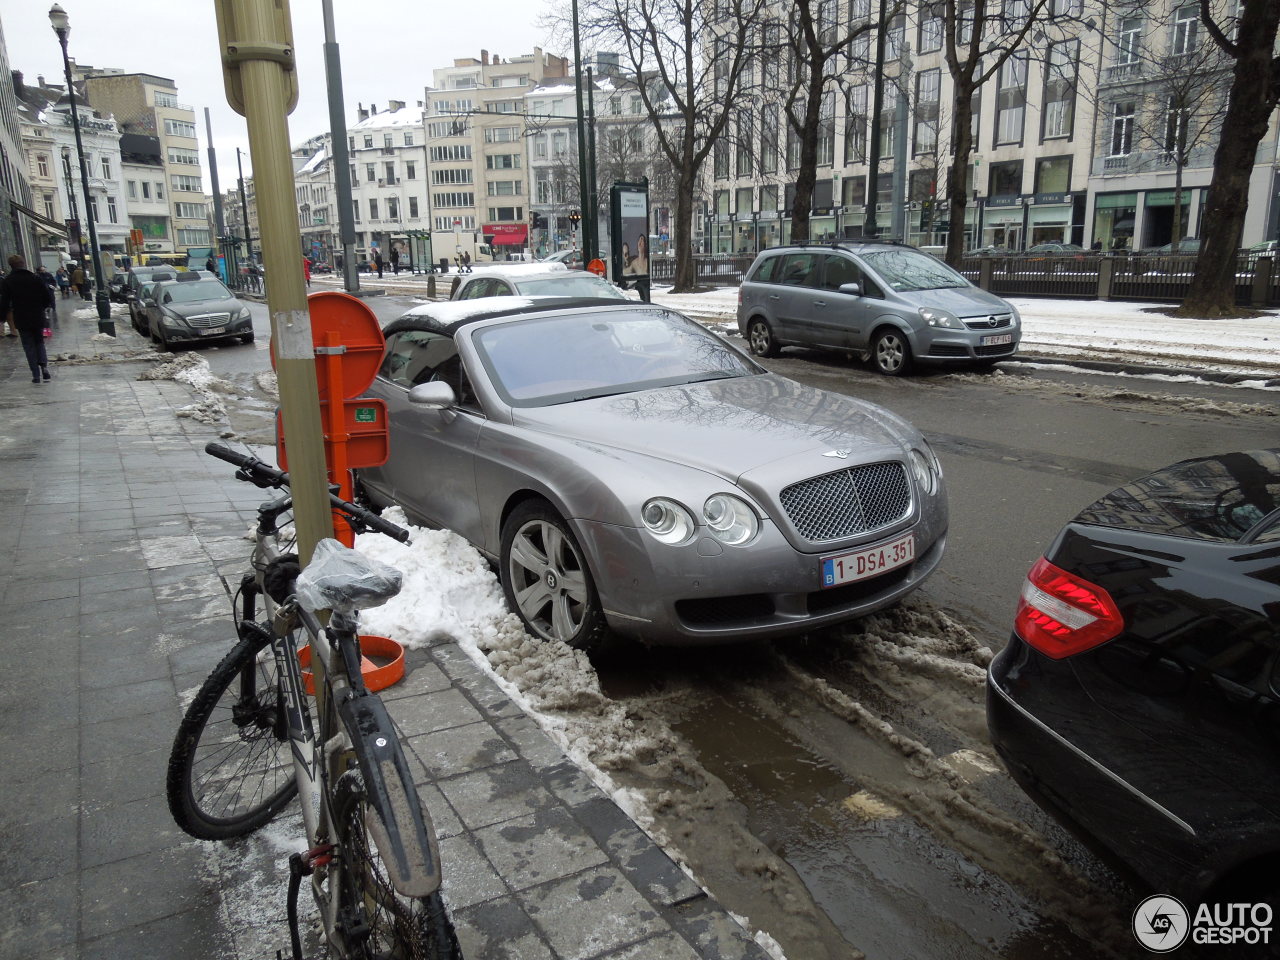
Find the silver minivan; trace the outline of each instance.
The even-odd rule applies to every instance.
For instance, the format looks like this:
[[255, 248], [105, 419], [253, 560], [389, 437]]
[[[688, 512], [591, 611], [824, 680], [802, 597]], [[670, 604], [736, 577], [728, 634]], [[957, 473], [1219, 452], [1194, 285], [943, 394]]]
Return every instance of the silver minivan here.
[[773, 357], [783, 345], [802, 345], [855, 352], [868, 356], [878, 371], [888, 376], [906, 375], [916, 363], [986, 365], [1014, 356], [1021, 336], [1021, 319], [1015, 307], [997, 296], [981, 290], [943, 262], [908, 245], [893, 242], [857, 240], [824, 245], [800, 245], [769, 248], [757, 257], [740, 288], [737, 323], [753, 354]]

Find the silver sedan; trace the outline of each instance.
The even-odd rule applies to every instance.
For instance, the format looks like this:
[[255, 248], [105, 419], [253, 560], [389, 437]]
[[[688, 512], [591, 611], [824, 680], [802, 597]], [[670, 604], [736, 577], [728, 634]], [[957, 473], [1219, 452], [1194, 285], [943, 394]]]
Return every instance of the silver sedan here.
[[419, 306], [387, 326], [384, 362], [369, 392], [388, 404], [391, 455], [384, 466], [359, 471], [358, 487], [376, 505], [401, 504], [414, 522], [455, 530], [497, 565], [509, 604], [533, 634], [589, 649], [611, 630], [652, 643], [702, 644], [791, 635], [872, 613], [910, 593], [936, 568], [943, 554], [948, 517], [944, 480], [935, 454], [914, 426], [883, 408], [772, 375], [727, 341], [669, 309], [627, 301], [542, 301], [505, 297]]

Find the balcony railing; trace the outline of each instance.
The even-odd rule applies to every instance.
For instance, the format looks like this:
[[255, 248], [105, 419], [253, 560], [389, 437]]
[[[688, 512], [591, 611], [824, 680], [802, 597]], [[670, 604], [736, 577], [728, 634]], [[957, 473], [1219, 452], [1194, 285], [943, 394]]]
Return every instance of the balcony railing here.
[[1142, 75], [1142, 64], [1138, 62], [1123, 64], [1118, 64], [1105, 68], [1103, 75], [1103, 82], [1125, 82], [1140, 79]]

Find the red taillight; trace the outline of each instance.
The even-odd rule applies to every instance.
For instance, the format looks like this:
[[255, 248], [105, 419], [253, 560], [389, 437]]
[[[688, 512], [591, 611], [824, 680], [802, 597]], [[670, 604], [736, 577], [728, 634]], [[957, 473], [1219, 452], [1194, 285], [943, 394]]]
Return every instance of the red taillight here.
[[1015, 621], [1015, 629], [1019, 636], [1040, 652], [1053, 659], [1062, 659], [1095, 647], [1117, 636], [1124, 629], [1124, 620], [1112, 598], [1105, 589], [1068, 572], [1041, 558], [1029, 572], [1019, 600]]

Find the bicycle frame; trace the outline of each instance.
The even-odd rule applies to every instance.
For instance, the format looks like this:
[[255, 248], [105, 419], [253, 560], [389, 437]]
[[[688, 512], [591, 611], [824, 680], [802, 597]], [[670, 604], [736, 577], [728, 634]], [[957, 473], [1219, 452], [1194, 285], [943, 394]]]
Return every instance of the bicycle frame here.
[[[326, 884], [334, 816], [328, 800], [333, 782], [353, 766], [360, 768], [369, 802], [380, 816], [367, 825], [381, 854], [388, 879], [399, 894], [415, 898], [436, 893], [441, 881], [438, 850], [431, 825], [420, 804], [393, 723], [380, 699], [365, 688], [361, 674], [356, 618], [333, 614], [327, 627], [290, 597], [280, 605], [268, 594], [264, 580], [269, 567], [283, 556], [276, 546], [277, 519], [288, 507], [288, 497], [260, 507], [252, 574], [242, 581], [241, 631], [263, 629], [254, 618], [256, 599], [260, 596], [270, 629], [270, 644], [280, 680], [285, 728], [289, 742], [311, 860], [315, 867], [311, 886], [327, 932], [335, 929], [341, 904], [336, 884]], [[306, 631], [315, 691], [315, 719], [308, 705], [299, 658], [298, 629]]]

